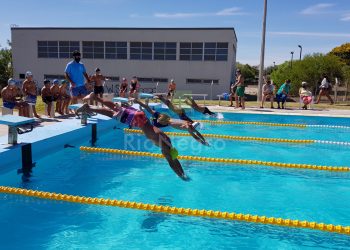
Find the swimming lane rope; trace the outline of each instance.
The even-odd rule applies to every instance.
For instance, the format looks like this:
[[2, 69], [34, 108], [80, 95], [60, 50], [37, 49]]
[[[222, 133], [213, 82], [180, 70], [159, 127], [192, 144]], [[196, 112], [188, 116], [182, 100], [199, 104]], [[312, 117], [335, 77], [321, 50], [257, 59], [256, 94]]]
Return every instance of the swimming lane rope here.
[[350, 235], [350, 226], [346, 226], [304, 221], [271, 217], [247, 214], [241, 214], [209, 210], [200, 209], [182, 208], [152, 204], [130, 201], [126, 201], [114, 199], [96, 198], [63, 194], [57, 193], [40, 191], [17, 188], [2, 186], [0, 186], [0, 193], [19, 195], [44, 199], [61, 201], [84, 204], [110, 206], [140, 210], [171, 214], [183, 216], [188, 216], [218, 219], [230, 220], [246, 222], [250, 223], [263, 224], [293, 228], [300, 228], [323, 231], [332, 233], [336, 233]]
[[[301, 169], [318, 170], [328, 171], [345, 172], [349, 172], [350, 168], [348, 167], [319, 166], [318, 165], [302, 164], [296, 164], [276, 162], [272, 162], [252, 160], [239, 159], [221, 158], [214, 158], [194, 156], [178, 156], [177, 158], [180, 160], [201, 161], [204, 162], [212, 162], [230, 164], [256, 165], [270, 166], [274, 167], [289, 168]], [[108, 153], [117, 154], [137, 156], [151, 157], [158, 158], [165, 158], [162, 154], [146, 152], [115, 149], [101, 148], [89, 147], [81, 146], [80, 150], [88, 152]]]
[[[308, 140], [294, 139], [272, 138], [255, 137], [233, 136], [229, 135], [209, 134], [202, 134], [204, 137], [209, 138], [223, 139], [228, 140], [249, 141], [259, 141], [263, 142], [280, 143], [304, 144], [311, 144], [315, 143], [324, 144], [332, 144], [346, 146], [350, 146], [350, 142], [327, 141], [319, 140]], [[164, 132], [168, 135], [173, 136], [192, 136], [188, 133], [178, 132]], [[123, 130], [127, 133], [142, 134], [144, 133], [140, 130], [132, 129], [125, 129]]]
[[237, 121], [233, 121], [207, 120], [196, 120], [196, 122], [206, 123], [215, 124], [235, 125], [247, 125], [266, 126], [285, 127], [305, 128], [333, 128], [350, 129], [350, 127], [348, 126], [325, 125], [317, 125], [297, 124], [272, 123], [266, 122], [249, 122]]

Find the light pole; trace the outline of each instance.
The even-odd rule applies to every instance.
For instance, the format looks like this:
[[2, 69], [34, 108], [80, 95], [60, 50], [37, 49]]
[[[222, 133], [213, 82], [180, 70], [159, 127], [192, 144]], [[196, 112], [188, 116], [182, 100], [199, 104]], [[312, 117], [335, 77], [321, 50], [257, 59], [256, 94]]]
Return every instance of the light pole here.
[[259, 73], [258, 92], [257, 101], [259, 102], [261, 101], [262, 93], [263, 78], [264, 70], [264, 63], [265, 45], [266, 26], [267, 4], [267, 0], [264, 0], [264, 12], [263, 17], [262, 34], [261, 51], [260, 58]]
[[294, 51], [289, 52], [291, 53], [291, 60], [290, 67], [292, 68], [293, 57]]
[[273, 62], [273, 66], [275, 69], [275, 62]]
[[301, 61], [302, 55], [302, 46], [300, 45], [297, 46], [300, 48], [300, 56], [299, 60]]

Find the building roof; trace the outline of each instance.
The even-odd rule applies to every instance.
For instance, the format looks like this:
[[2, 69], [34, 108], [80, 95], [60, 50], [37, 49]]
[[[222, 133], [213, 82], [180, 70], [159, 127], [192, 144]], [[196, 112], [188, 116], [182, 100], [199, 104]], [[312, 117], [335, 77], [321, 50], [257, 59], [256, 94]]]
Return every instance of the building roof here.
[[179, 27], [173, 28], [154, 28], [150, 27], [146, 28], [138, 27], [11, 27], [11, 30], [222, 30], [233, 31], [235, 39], [237, 42], [237, 38], [234, 27], [197, 27], [183, 28]]

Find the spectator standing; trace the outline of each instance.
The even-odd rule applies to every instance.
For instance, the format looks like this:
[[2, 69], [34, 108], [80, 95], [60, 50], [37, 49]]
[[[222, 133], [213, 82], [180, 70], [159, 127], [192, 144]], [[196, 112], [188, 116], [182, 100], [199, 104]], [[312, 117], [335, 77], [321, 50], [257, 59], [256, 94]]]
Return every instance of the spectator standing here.
[[299, 90], [299, 95], [303, 102], [304, 106], [302, 108], [306, 110], [307, 109], [307, 105], [309, 105], [312, 101], [312, 95], [311, 91], [307, 90], [307, 82], [302, 82], [301, 87]]
[[333, 99], [331, 98], [330, 93], [332, 89], [332, 87], [328, 77], [325, 73], [323, 76], [323, 79], [321, 83], [320, 88], [318, 99], [317, 98], [316, 104], [318, 104], [320, 102], [321, 96], [326, 96], [329, 100], [331, 105], [335, 104], [334, 103]]
[[77, 103], [77, 100], [84, 97], [89, 93], [85, 85], [84, 76], [87, 81], [87, 83], [90, 83], [90, 80], [86, 72], [86, 70], [84, 64], [80, 62], [81, 56], [80, 52], [78, 51], [74, 51], [72, 55], [73, 55], [73, 60], [66, 65], [65, 71], [65, 75], [66, 79], [70, 82], [70, 86], [72, 99], [71, 100], [73, 104]]
[[171, 102], [175, 94], [176, 88], [176, 84], [172, 78], [168, 86], [168, 91], [167, 98], [171, 100]]
[[122, 78], [122, 80], [119, 90], [119, 96], [125, 98], [126, 96], [127, 91], [128, 83], [126, 78]]

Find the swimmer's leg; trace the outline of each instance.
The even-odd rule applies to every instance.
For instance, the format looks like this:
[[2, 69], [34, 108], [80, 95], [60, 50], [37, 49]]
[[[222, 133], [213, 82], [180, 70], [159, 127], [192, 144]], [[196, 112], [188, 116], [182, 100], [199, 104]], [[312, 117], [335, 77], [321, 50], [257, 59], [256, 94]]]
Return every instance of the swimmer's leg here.
[[199, 142], [204, 145], [209, 146], [209, 144], [201, 134], [200, 132], [199, 132], [191, 126], [189, 126], [188, 131], [192, 136], [193, 138]]
[[212, 116], [213, 115], [217, 115], [215, 113], [210, 111], [206, 106], [204, 109], [203, 115], [204, 114], [208, 114]]
[[115, 114], [115, 112], [111, 110], [103, 108], [100, 108], [90, 107], [86, 102], [83, 106], [76, 110], [76, 113], [80, 113], [85, 112], [89, 113], [93, 112], [107, 116], [113, 118], [113, 117]]

